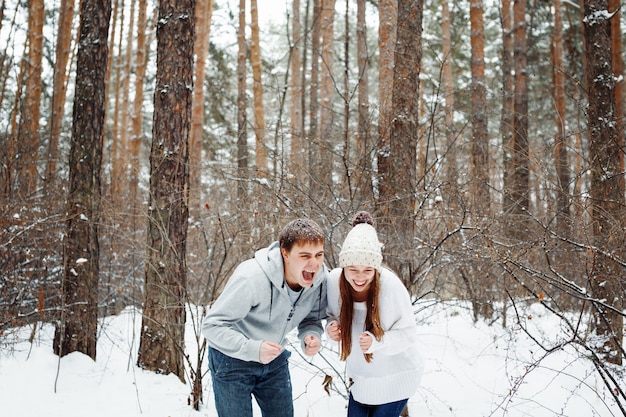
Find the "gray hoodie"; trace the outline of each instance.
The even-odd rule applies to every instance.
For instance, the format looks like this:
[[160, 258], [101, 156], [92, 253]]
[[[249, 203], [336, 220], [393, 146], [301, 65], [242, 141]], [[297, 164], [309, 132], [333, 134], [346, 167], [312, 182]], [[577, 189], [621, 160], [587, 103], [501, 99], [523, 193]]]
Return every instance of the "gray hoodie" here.
[[326, 318], [326, 285], [327, 269], [323, 264], [311, 288], [303, 288], [298, 300], [293, 304], [288, 293], [284, 275], [283, 260], [278, 242], [274, 242], [268, 247], [257, 251], [254, 257], [241, 263], [230, 278], [221, 294], [209, 310], [202, 324], [202, 332], [210, 346], [229, 356], [246, 361], [260, 362], [259, 356], [261, 343], [266, 340], [286, 346], [286, 335], [297, 326], [300, 341], [310, 333], [321, 339], [323, 330], [321, 321]]

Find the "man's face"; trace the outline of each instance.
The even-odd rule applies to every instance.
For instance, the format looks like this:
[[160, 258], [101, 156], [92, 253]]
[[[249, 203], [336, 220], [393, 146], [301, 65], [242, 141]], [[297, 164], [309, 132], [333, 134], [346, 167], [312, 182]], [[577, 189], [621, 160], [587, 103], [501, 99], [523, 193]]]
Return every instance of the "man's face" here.
[[317, 274], [322, 267], [324, 258], [324, 252], [323, 243], [318, 243], [306, 242], [304, 243], [295, 243], [289, 252], [281, 248], [284, 261], [284, 272], [287, 283], [292, 289], [296, 290], [308, 287], [312, 285]]

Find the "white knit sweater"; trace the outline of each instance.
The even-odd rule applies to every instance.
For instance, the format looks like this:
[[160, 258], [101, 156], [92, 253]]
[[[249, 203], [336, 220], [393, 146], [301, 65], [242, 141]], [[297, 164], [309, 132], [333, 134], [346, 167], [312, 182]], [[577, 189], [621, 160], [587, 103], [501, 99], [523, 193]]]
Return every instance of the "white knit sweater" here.
[[[346, 364], [347, 375], [354, 381], [350, 391], [357, 402], [370, 405], [378, 405], [410, 398], [417, 391], [423, 372], [423, 361], [418, 350], [416, 327], [412, 306], [408, 292], [398, 277], [390, 270], [382, 268], [379, 298], [379, 308], [384, 335], [381, 341], [374, 340], [368, 352], [373, 354], [372, 362], [367, 363], [358, 343], [359, 335], [364, 332], [364, 326], [366, 315], [366, 306], [364, 302], [354, 303], [354, 310], [352, 328], [352, 349]], [[328, 281], [328, 322], [338, 321], [340, 309], [339, 282], [341, 267], [331, 271]]]

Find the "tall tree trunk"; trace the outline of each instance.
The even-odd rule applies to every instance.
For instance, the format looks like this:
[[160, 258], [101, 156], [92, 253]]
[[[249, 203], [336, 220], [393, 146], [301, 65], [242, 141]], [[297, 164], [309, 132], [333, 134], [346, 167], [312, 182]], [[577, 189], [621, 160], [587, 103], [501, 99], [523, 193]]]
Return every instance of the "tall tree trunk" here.
[[129, 144], [130, 166], [129, 199], [132, 206], [133, 215], [137, 215], [137, 208], [139, 203], [138, 190], [141, 163], [140, 159], [141, 155], [141, 147], [143, 136], [143, 106], [145, 77], [147, 64], [148, 48], [146, 37], [147, 25], [147, 0], [139, 0], [139, 5], [137, 23], [136, 69], [135, 72], [135, 93], [133, 105], [131, 129]]
[[385, 185], [381, 187], [381, 198], [383, 205], [381, 224], [384, 234], [386, 262], [397, 272], [408, 288], [412, 283], [412, 271], [415, 198], [419, 113], [419, 75], [421, 67], [422, 16], [423, 6], [422, 0], [398, 0], [398, 21], [393, 84], [392, 106], [394, 117], [391, 126], [388, 162], [388, 174], [380, 179]]
[[473, 200], [471, 204], [474, 214], [481, 214], [488, 215], [490, 208], [489, 163], [489, 142], [487, 126], [487, 106], [485, 82], [484, 41], [483, 7], [482, 0], [470, 0], [471, 41], [471, 62], [472, 84], [472, 134], [470, 168], [473, 185], [472, 190], [472, 196]]
[[[379, 197], [391, 193], [384, 188], [388, 185], [386, 179], [389, 175], [390, 125], [392, 117], [392, 99], [394, 67], [394, 55], [397, 33], [398, 9], [396, 0], [379, 0], [379, 34], [378, 38], [379, 58], [379, 113], [378, 130], [379, 136], [377, 158]], [[387, 203], [380, 198], [379, 205], [383, 206]]]
[[[622, 41], [621, 18], [621, 2], [618, 0], [608, 0], [609, 12], [614, 17], [609, 20], [611, 29], [612, 60], [613, 66], [613, 70], [616, 81], [615, 86], [615, 108], [616, 120], [618, 131], [622, 133], [618, 137], [620, 149], [624, 150], [624, 118], [626, 115], [624, 111], [624, 102], [626, 98], [624, 95], [624, 71]], [[624, 167], [624, 151], [619, 152], [620, 161], [620, 165]]]
[[[115, 53], [115, 40], [117, 37], [117, 27], [119, 3], [120, 0], [112, 0], [112, 9], [111, 26], [108, 43], [109, 57], [107, 63], [105, 81], [105, 117], [104, 126], [102, 134], [102, 142], [108, 144], [108, 140], [111, 139], [110, 146], [105, 145], [103, 149], [103, 159], [106, 161], [104, 165], [112, 165], [117, 144], [113, 138], [117, 132], [115, 126], [117, 122], [116, 120], [111, 121], [112, 116], [110, 111], [111, 103], [111, 97], [110, 93], [113, 74], [113, 64], [116, 60]], [[104, 180], [103, 195], [110, 195], [112, 191], [112, 182], [113, 174], [110, 172], [109, 181]]]
[[124, 59], [123, 47], [125, 15], [125, 0], [121, 0], [119, 22], [119, 33], [118, 44], [116, 50], [116, 54], [111, 57], [114, 61], [112, 66], [115, 73], [114, 80], [114, 105], [112, 119], [111, 152], [111, 160], [110, 197], [114, 202], [122, 192], [123, 182], [126, 180], [122, 177], [124, 150], [122, 146], [120, 129], [124, 129], [120, 122], [123, 90], [121, 87], [122, 77], [123, 57]]
[[145, 271], [145, 293], [138, 362], [141, 367], [158, 373], [175, 374], [181, 381], [185, 382], [184, 353], [186, 282], [186, 247], [188, 218], [189, 142], [193, 78], [193, 62], [195, 19], [195, 0], [161, 0], [159, 6], [157, 33], [157, 69], [154, 101], [153, 138], [150, 159], [150, 198], [148, 220], [148, 249]]
[[[478, 226], [485, 219], [490, 219], [491, 206], [489, 164], [489, 142], [487, 124], [487, 105], [485, 79], [484, 42], [483, 1], [479, 0], [470, 0], [471, 50], [472, 98], [472, 136], [470, 156], [470, 167], [471, 179], [470, 183], [472, 218]], [[473, 281], [473, 289], [470, 294], [479, 310], [475, 311], [475, 315], [480, 315], [486, 318], [491, 318], [493, 311], [493, 296], [495, 284], [492, 274], [487, 271], [488, 265], [478, 258], [473, 266], [472, 278], [467, 281]]]
[[[26, 60], [21, 58], [17, 81], [17, 89], [15, 93], [16, 98], [14, 104], [10, 124], [10, 129], [11, 133], [8, 139], [8, 145], [6, 161], [6, 167], [3, 166], [4, 177], [3, 182], [3, 194], [10, 198], [15, 190], [15, 177], [17, 169], [16, 164], [18, 148], [18, 136], [17, 119], [19, 108], [23, 105], [21, 100], [24, 82], [24, 76], [26, 65]], [[28, 42], [25, 42], [22, 57], [27, 55]]]
[[555, 15], [553, 41], [553, 63], [554, 97], [556, 113], [555, 122], [557, 130], [555, 137], [554, 155], [557, 178], [556, 196], [557, 208], [557, 226], [559, 230], [566, 231], [569, 227], [569, 198], [570, 170], [568, 160], [568, 154], [565, 134], [566, 112], [565, 89], [565, 73], [563, 63], [563, 49], [562, 0], [554, 0]]
[[40, 106], [42, 87], [43, 26], [44, 22], [44, 0], [28, 0], [28, 56], [24, 58], [27, 62], [26, 67], [25, 93], [18, 131], [17, 149], [18, 153], [16, 178], [18, 182], [17, 191], [22, 198], [26, 197], [35, 191], [38, 182], [39, 146], [40, 134], [39, 130]]
[[446, 177], [447, 181], [450, 185], [450, 192], [446, 199], [447, 205], [454, 205], [455, 200], [452, 194], [455, 192], [458, 180], [456, 135], [457, 135], [454, 122], [454, 107], [455, 109], [452, 57], [451, 32], [451, 19], [448, 0], [442, 0], [442, 53], [443, 57], [442, 72], [443, 89], [445, 98], [445, 121], [446, 143]]
[[350, 65], [350, 17], [349, 0], [345, 0], [344, 29], [344, 50], [343, 63], [344, 67], [343, 74], [343, 91], [342, 95], [343, 99], [343, 130], [342, 134], [343, 140], [343, 152], [342, 159], [344, 171], [345, 193], [351, 198], [353, 194], [353, 187], [352, 178], [353, 170], [351, 166], [351, 146], [350, 142], [351, 138], [350, 131], [350, 87], [349, 83]]
[[304, 95], [302, 78], [304, 73], [303, 66], [302, 51], [306, 49], [301, 46], [303, 41], [303, 34], [300, 11], [300, 0], [293, 0], [292, 15], [292, 42], [290, 54], [290, 116], [291, 124], [290, 133], [291, 137], [290, 158], [290, 170], [296, 177], [300, 177], [300, 172], [305, 165], [305, 149], [303, 146], [304, 111], [303, 100]]
[[528, 226], [529, 190], [530, 171], [529, 162], [528, 125], [527, 59], [526, 18], [526, 0], [514, 0], [514, 85], [514, 106], [512, 147], [510, 181], [508, 185], [512, 203], [511, 207], [506, 207], [506, 211], [511, 215], [509, 232], [511, 236], [519, 238], [526, 236]]
[[332, 186], [333, 159], [334, 115], [333, 109], [335, 86], [335, 81], [333, 73], [334, 63], [334, 53], [333, 48], [334, 32], [335, 0], [321, 0], [321, 52], [320, 103], [319, 126], [319, 134], [312, 146], [312, 151], [316, 156], [314, 165], [311, 166], [313, 174], [314, 185], [311, 194], [318, 196], [320, 201], [324, 202], [329, 196]]
[[372, 169], [372, 152], [373, 148], [371, 134], [371, 123], [369, 97], [369, 59], [367, 41], [366, 6], [366, 0], [357, 0], [357, 46], [359, 79], [358, 80], [358, 121], [357, 148], [358, 156], [357, 160], [360, 168], [359, 179], [357, 185], [364, 200], [373, 201]]
[[267, 178], [268, 174], [266, 145], [265, 142], [265, 122], [263, 98], [262, 71], [262, 66], [260, 42], [258, 16], [257, 0], [250, 0], [251, 4], [251, 62], [253, 77], [253, 89], [254, 113], [255, 117], [254, 122], [256, 142], [256, 174], [257, 178]]
[[238, 85], [237, 104], [237, 123], [238, 127], [237, 146], [238, 188], [238, 201], [244, 201], [247, 197], [247, 174], [248, 164], [247, 131], [247, 108], [246, 85], [246, 66], [247, 48], [245, 36], [245, 30], [246, 24], [245, 17], [246, 13], [245, 0], [239, 0], [238, 49], [237, 72]]
[[503, 154], [502, 158], [503, 170], [503, 185], [502, 208], [505, 213], [513, 207], [514, 203], [510, 188], [512, 177], [512, 168], [511, 168], [513, 149], [513, 131], [514, 97], [513, 62], [512, 4], [510, 0], [502, 0], [501, 16], [502, 26], [502, 104], [500, 129], [502, 137], [502, 142]]
[[[322, 0], [313, 0], [313, 19], [311, 33], [311, 48], [312, 46], [311, 61], [310, 90], [309, 97], [310, 102], [309, 111], [310, 115], [309, 120], [309, 130], [307, 136], [307, 142], [309, 165], [312, 173], [317, 172], [316, 167], [319, 162], [318, 142], [320, 134], [319, 127], [319, 112], [320, 104], [319, 100], [320, 88], [320, 72], [321, 38], [322, 4]], [[316, 180], [312, 174], [310, 180], [309, 187], [311, 195], [317, 195], [317, 189]]]
[[615, 259], [623, 259], [624, 252], [625, 200], [624, 168], [619, 139], [623, 134], [616, 122], [615, 87], [612, 60], [611, 29], [608, 17], [608, 0], [582, 0], [583, 14], [583, 28], [585, 64], [585, 83], [588, 99], [588, 132], [591, 182], [590, 189], [594, 248], [606, 248], [612, 254], [611, 258], [594, 249], [590, 277], [593, 300], [606, 300], [594, 303], [595, 311], [594, 330], [597, 340], [598, 356], [611, 363], [621, 364], [624, 352], [622, 347], [623, 331], [623, 278], [626, 271]]
[[205, 107], [204, 86], [207, 59], [209, 50], [209, 39], [213, 8], [213, 0], [197, 0], [196, 7], [196, 35], [194, 49], [196, 58], [194, 74], [194, 88], [192, 106], [192, 115], [190, 139], [190, 209], [192, 218], [199, 209], [202, 194], [201, 179], [201, 167], [203, 146], [204, 130], [204, 111]]
[[64, 244], [64, 274], [62, 282], [63, 312], [55, 330], [53, 351], [60, 356], [77, 351], [96, 359], [99, 263], [98, 227], [101, 195], [102, 135], [104, 121], [106, 64], [108, 57], [107, 41], [111, 8], [110, 0], [82, 0], [80, 10], [80, 29], [78, 47], [75, 95], [73, 107], [73, 121], [69, 162], [69, 187], [66, 206], [68, 219]]
[[51, 107], [51, 114], [49, 122], [49, 128], [50, 134], [47, 153], [47, 163], [45, 179], [47, 187], [55, 183], [59, 150], [58, 145], [64, 117], [64, 108], [66, 101], [67, 86], [66, 82], [69, 70], [68, 66], [71, 49], [72, 39], [72, 25], [74, 13], [74, 0], [61, 0], [57, 36], [56, 41], [55, 60], [53, 72], [53, 91]]
[[126, 48], [123, 60], [124, 64], [122, 78], [121, 90], [120, 121], [118, 157], [119, 165], [119, 193], [111, 196], [113, 200], [122, 201], [127, 201], [129, 189], [129, 177], [128, 173], [129, 159], [129, 134], [131, 130], [129, 125], [130, 95], [130, 82], [132, 66], [133, 42], [133, 37], [135, 29], [135, 16], [136, 0], [131, 0], [126, 39]]

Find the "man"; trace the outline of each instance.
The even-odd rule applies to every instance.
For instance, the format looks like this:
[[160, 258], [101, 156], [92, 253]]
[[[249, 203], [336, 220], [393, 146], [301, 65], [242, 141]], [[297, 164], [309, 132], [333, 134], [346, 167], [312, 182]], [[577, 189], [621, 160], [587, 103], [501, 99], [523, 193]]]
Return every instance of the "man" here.
[[309, 219], [297, 219], [287, 224], [280, 233], [279, 240], [268, 247], [257, 251], [254, 257], [240, 264], [233, 273], [223, 291], [209, 311], [203, 322], [202, 331], [209, 344], [209, 368], [211, 372], [216, 407], [219, 417], [252, 417], [251, 395], [255, 398], [264, 415], [270, 417], [293, 417], [292, 389], [288, 363], [291, 353], [284, 348], [287, 334], [297, 327], [303, 350], [307, 356], [314, 356], [321, 347], [322, 321], [326, 316], [326, 291], [325, 282], [327, 273], [324, 263], [324, 235], [319, 225]]

